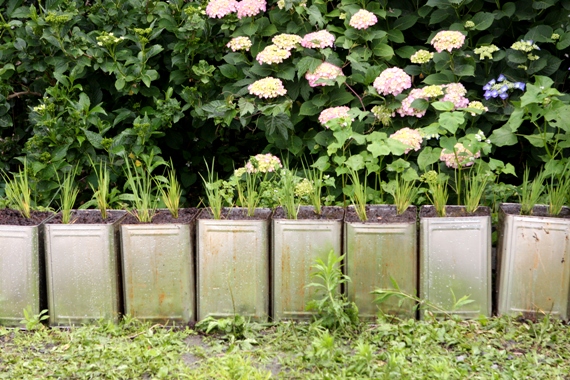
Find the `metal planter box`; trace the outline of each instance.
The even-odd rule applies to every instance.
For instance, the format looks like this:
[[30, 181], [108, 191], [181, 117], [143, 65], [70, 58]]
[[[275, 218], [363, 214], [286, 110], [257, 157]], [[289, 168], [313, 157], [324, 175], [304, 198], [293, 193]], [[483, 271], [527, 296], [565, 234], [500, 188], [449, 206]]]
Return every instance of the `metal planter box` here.
[[198, 209], [182, 209], [180, 213], [181, 222], [167, 222], [172, 219], [168, 210], [160, 210], [151, 223], [136, 224], [130, 214], [120, 227], [121, 235], [123, 286], [123, 294], [126, 314], [139, 319], [153, 322], [187, 324], [195, 318], [194, 248], [194, 238], [195, 218], [198, 213]]
[[559, 217], [548, 217], [548, 206], [535, 206], [532, 216], [520, 216], [520, 204], [502, 204], [500, 208], [499, 220], [498, 267], [497, 289], [498, 293], [498, 314], [534, 316], [550, 315], [568, 320], [570, 311], [569, 295], [570, 287], [570, 209], [564, 207]]
[[371, 320], [376, 318], [380, 309], [384, 313], [409, 318], [415, 316], [414, 303], [406, 302], [399, 307], [399, 299], [392, 298], [379, 305], [374, 302], [376, 297], [371, 291], [381, 288], [393, 288], [392, 279], [396, 282], [401, 290], [413, 295], [417, 295], [417, 250], [416, 207], [412, 206], [402, 215], [396, 215], [396, 206], [380, 205], [376, 206], [367, 206], [368, 221], [364, 222], [359, 220], [352, 206], [348, 208], [344, 226], [344, 246], [346, 274], [352, 279], [346, 286], [348, 299], [357, 305], [361, 319]]
[[[101, 319], [117, 321], [121, 308], [118, 254], [118, 227], [121, 220], [125, 215], [124, 211], [109, 211], [112, 222], [104, 224], [82, 224], [78, 223], [66, 224], [46, 224], [45, 240], [49, 322], [51, 326], [66, 326], [85, 323]], [[73, 213], [75, 215], [100, 214], [99, 210], [87, 210]]]
[[[336, 254], [341, 255], [342, 243], [342, 220], [344, 216], [344, 209], [337, 207], [323, 207], [323, 218], [318, 219], [299, 219], [295, 220], [285, 219], [285, 213], [281, 207], [276, 210], [272, 223], [272, 298], [273, 316], [274, 320], [290, 319], [303, 320], [312, 318], [313, 312], [306, 311], [306, 304], [314, 297], [314, 290], [306, 287], [312, 281], [310, 277], [311, 268], [317, 258], [327, 261], [328, 254], [332, 249]], [[302, 206], [299, 211], [300, 217], [306, 213], [314, 213], [312, 206]]]
[[271, 209], [256, 209], [254, 218], [247, 218], [246, 209], [241, 208], [223, 209], [222, 219], [212, 219], [209, 209], [203, 210], [198, 219], [197, 236], [197, 315], [199, 320], [209, 317], [228, 317], [237, 314], [257, 320], [267, 320], [269, 313], [269, 219], [271, 215]]
[[43, 224], [49, 217], [37, 224], [28, 226], [22, 225], [0, 225], [0, 325], [15, 327], [22, 327], [21, 322], [24, 318], [23, 309], [27, 310], [33, 315], [37, 315], [45, 306], [45, 285], [43, 251]]
[[[486, 207], [479, 207], [475, 216], [460, 216], [465, 213], [462, 206], [447, 206], [447, 217], [436, 217], [434, 206], [422, 206], [420, 213], [420, 298], [450, 314], [456, 314], [464, 318], [474, 318], [480, 315], [490, 316], [492, 303], [491, 298], [491, 223], [490, 210]], [[468, 296], [473, 302], [453, 310], [454, 298], [459, 299], [464, 296]], [[443, 312], [431, 309], [436, 315]], [[424, 317], [422, 312], [419, 317]]]

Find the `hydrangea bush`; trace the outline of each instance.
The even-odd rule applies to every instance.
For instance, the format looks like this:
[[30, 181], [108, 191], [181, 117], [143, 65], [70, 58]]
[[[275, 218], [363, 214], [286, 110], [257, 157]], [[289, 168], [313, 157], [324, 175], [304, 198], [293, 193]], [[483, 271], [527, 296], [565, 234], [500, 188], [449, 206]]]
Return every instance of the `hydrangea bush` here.
[[5, 170], [27, 157], [41, 204], [47, 204], [57, 190], [54, 171], [62, 172], [77, 164], [83, 181], [92, 181], [90, 160], [105, 159], [115, 170], [115, 182], [122, 183], [120, 168], [126, 155], [140, 156], [151, 151], [173, 159], [186, 189], [194, 184], [206, 161], [215, 155], [224, 173], [229, 174], [234, 165], [261, 151], [289, 157], [291, 165], [303, 155], [313, 162], [327, 163], [328, 172], [337, 176], [340, 185], [347, 166], [362, 173], [376, 173], [392, 179], [394, 166], [404, 160], [414, 172], [462, 170], [478, 160], [487, 162], [488, 168], [514, 173], [510, 165], [537, 167], [550, 160], [564, 160], [567, 156], [570, 113], [567, 83], [570, 50], [569, 3], [560, 0], [506, 2], [429, 0], [425, 2], [410, 1], [235, 0], [130, 2], [60, 0], [40, 7], [26, 1], [3, 2], [0, 38], [0, 146]]

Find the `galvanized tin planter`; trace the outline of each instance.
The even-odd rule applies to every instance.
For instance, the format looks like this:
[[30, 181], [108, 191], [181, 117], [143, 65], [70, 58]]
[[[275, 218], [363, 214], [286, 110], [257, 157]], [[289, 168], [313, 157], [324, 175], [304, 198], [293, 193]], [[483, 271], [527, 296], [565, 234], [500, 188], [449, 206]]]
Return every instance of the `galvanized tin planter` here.
[[180, 209], [180, 222], [173, 222], [169, 212], [161, 209], [151, 223], [138, 224], [130, 214], [120, 226], [121, 235], [123, 290], [125, 313], [136, 318], [153, 322], [185, 324], [195, 319], [194, 246], [195, 219], [199, 211], [195, 209]]
[[[447, 217], [436, 217], [434, 206], [422, 206], [420, 213], [420, 297], [450, 314], [456, 314], [464, 318], [474, 318], [480, 315], [490, 316], [491, 312], [491, 225], [490, 210], [486, 207], [479, 207], [477, 215], [467, 216], [462, 206], [447, 206]], [[473, 302], [453, 310], [454, 298], [459, 299], [464, 296], [468, 296]], [[442, 312], [432, 309], [435, 314]], [[419, 317], [424, 317], [422, 312]]]
[[542, 316], [546, 314], [568, 320], [570, 311], [570, 209], [565, 207], [559, 217], [548, 217], [548, 206], [535, 206], [532, 216], [520, 216], [520, 205], [503, 203], [500, 207], [499, 221], [498, 264], [497, 290], [498, 294], [498, 314], [516, 315], [521, 313], [526, 316]]
[[273, 316], [274, 320], [289, 319], [302, 320], [311, 319], [313, 312], [306, 311], [306, 304], [314, 297], [314, 290], [306, 287], [311, 281], [310, 275], [311, 267], [317, 258], [327, 261], [328, 254], [332, 249], [336, 254], [341, 255], [342, 243], [342, 220], [344, 216], [344, 209], [337, 207], [323, 207], [323, 218], [311, 219], [302, 219], [304, 214], [310, 215], [314, 213], [312, 206], [302, 206], [299, 211], [300, 219], [295, 220], [285, 219], [285, 211], [281, 208], [277, 208], [272, 223], [272, 296]]
[[396, 281], [400, 289], [410, 294], [417, 294], [417, 254], [416, 207], [412, 206], [402, 215], [397, 215], [395, 206], [383, 205], [367, 206], [368, 221], [364, 222], [359, 220], [352, 206], [347, 209], [344, 225], [344, 245], [346, 274], [351, 278], [351, 282], [346, 285], [348, 299], [357, 305], [361, 319], [375, 319], [380, 309], [384, 313], [408, 318], [415, 316], [414, 304], [408, 301], [399, 307], [399, 299], [390, 299], [379, 305], [374, 302], [376, 297], [371, 291], [381, 288], [393, 288], [392, 279]]
[[[45, 307], [45, 284], [43, 250], [43, 223], [50, 218], [45, 216], [51, 213], [39, 213], [43, 215], [38, 219], [38, 223], [34, 225], [0, 225], [0, 325], [15, 327], [21, 327], [20, 321], [24, 319], [23, 309], [27, 309], [32, 315], [38, 315]], [[9, 210], [0, 210], [1, 214]]]
[[[121, 308], [118, 256], [118, 226], [125, 213], [124, 211], [109, 211], [108, 223], [84, 224], [75, 222], [68, 224], [46, 224], [45, 240], [49, 322], [51, 326], [66, 326], [84, 323], [100, 319], [117, 321]], [[98, 210], [75, 211], [72, 218], [94, 214], [101, 215]]]
[[238, 314], [258, 320], [267, 320], [269, 313], [269, 219], [271, 215], [271, 209], [256, 209], [254, 217], [247, 217], [246, 209], [242, 208], [223, 209], [222, 219], [213, 219], [209, 209], [203, 210], [198, 218], [197, 237], [197, 315], [199, 320], [209, 317], [226, 317]]

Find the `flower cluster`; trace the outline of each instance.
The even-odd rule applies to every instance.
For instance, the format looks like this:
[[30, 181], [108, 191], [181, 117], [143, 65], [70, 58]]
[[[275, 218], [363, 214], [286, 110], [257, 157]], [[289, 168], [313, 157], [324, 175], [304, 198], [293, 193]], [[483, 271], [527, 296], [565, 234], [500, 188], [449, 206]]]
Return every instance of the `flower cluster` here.
[[488, 138], [487, 140], [486, 138], [483, 131], [479, 130], [475, 135], [475, 139], [480, 142], [484, 141], [485, 142], [488, 144], [492, 143], [491, 142]]
[[435, 98], [444, 95], [444, 86], [442, 85], [431, 85], [424, 87], [421, 89], [423, 94], [424, 99]]
[[350, 26], [356, 29], [365, 29], [376, 24], [378, 20], [376, 16], [373, 13], [363, 9], [361, 9], [352, 16], [349, 23]]
[[247, 173], [265, 173], [274, 172], [283, 167], [279, 158], [269, 153], [266, 154], [258, 154], [250, 159], [245, 166]]
[[247, 51], [251, 48], [252, 44], [251, 40], [247, 37], [236, 37], [231, 40], [230, 41], [226, 46], [236, 53], [236, 51], [240, 51], [242, 50]]
[[419, 118], [425, 115], [426, 110], [417, 110], [410, 105], [417, 99], [424, 99], [428, 101], [429, 97], [425, 95], [423, 89], [412, 89], [407, 97], [402, 101], [401, 106], [397, 111], [401, 117], [410, 116], [414, 116]]
[[339, 76], [344, 76], [341, 68], [327, 62], [322, 62], [313, 73], [309, 72], [306, 73], [305, 77], [308, 81], [311, 87], [324, 86], [328, 85], [324, 82], [316, 83], [321, 79], [331, 80], [335, 80]]
[[410, 61], [413, 63], [418, 64], [423, 64], [429, 62], [433, 57], [434, 53], [433, 53], [423, 49], [419, 50], [410, 57]]
[[113, 33], [102, 32], [101, 35], [96, 37], [97, 43], [100, 46], [110, 46], [118, 44], [118, 43], [126, 38], [123, 36], [119, 37], [115, 37]]
[[342, 125], [344, 126], [348, 125], [348, 121], [352, 121], [348, 113], [350, 108], [346, 106], [340, 106], [338, 107], [334, 107], [328, 108], [322, 111], [319, 116], [318, 120], [323, 126], [327, 127], [327, 123], [331, 120], [335, 119], [340, 118], [344, 119]]
[[309, 33], [303, 37], [301, 41], [301, 45], [306, 48], [322, 48], [331, 47], [334, 45], [335, 37], [331, 33], [326, 30], [321, 30], [321, 31]]
[[[511, 49], [520, 51], [526, 53], [527, 53], [527, 58], [532, 61], [537, 60], [540, 58], [540, 57], [532, 53], [534, 49], [535, 50], [540, 50], [540, 48], [531, 40], [522, 40], [516, 42], [512, 44]], [[521, 68], [526, 69], [528, 68], [524, 65], [520, 65], [517, 67]]]
[[314, 186], [312, 182], [306, 178], [305, 178], [297, 184], [295, 186], [294, 192], [296, 197], [300, 198], [309, 197], [313, 191]]
[[248, 86], [249, 93], [257, 96], [260, 98], [273, 98], [285, 95], [287, 92], [282, 83], [280, 79], [278, 79], [271, 77], [266, 77], [268, 78], [261, 79], [255, 82]]
[[229, 14], [237, 11], [238, 6], [238, 2], [235, 0], [211, 0], [208, 4], [206, 8], [206, 15], [211, 18], [222, 18]]
[[467, 29], [471, 29], [475, 27], [476, 25], [473, 21], [469, 20], [464, 23], [464, 28]]
[[401, 93], [406, 89], [410, 88], [412, 84], [411, 77], [407, 74], [400, 68], [395, 67], [384, 70], [374, 81], [373, 86], [377, 91], [379, 93], [386, 95], [391, 94], [395, 96], [399, 95]]
[[273, 37], [272, 41], [275, 45], [281, 49], [288, 50], [290, 50], [296, 47], [300, 43], [302, 39], [300, 36], [292, 34], [280, 34], [274, 37]]
[[419, 131], [405, 127], [390, 135], [390, 138], [399, 141], [405, 145], [409, 146], [410, 148], [405, 150], [405, 154], [412, 150], [418, 151], [421, 147], [423, 139], [421, 134]]
[[469, 100], [464, 96], [467, 92], [464, 86], [460, 83], [453, 83], [442, 86], [445, 88], [445, 95], [441, 101], [448, 101], [453, 103], [456, 108], [464, 108], [468, 106]]
[[240, 19], [246, 17], [250, 17], [258, 15], [261, 12], [266, 12], [266, 0], [243, 0], [238, 3], [237, 10], [237, 17]]
[[508, 91], [514, 89], [518, 89], [524, 91], [526, 84], [523, 82], [509, 82], [502, 73], [497, 79], [493, 79], [486, 84], [483, 88], [485, 91], [484, 96], [486, 100], [499, 97], [502, 99], [507, 99], [509, 96]]
[[446, 50], [450, 53], [453, 49], [457, 49], [461, 48], [465, 40], [465, 35], [458, 31], [439, 31], [434, 37], [431, 42], [437, 52], [442, 52], [440, 51]]
[[474, 154], [466, 148], [464, 146], [461, 142], [454, 145], [454, 151], [450, 152], [444, 148], [440, 155], [440, 161], [444, 161], [447, 167], [457, 169], [461, 167], [467, 167], [473, 165], [475, 159], [480, 158], [480, 151]]
[[[484, 104], [479, 101], [472, 101], [468, 104], [467, 108], [471, 108], [483, 111], [483, 112], [487, 112], [488, 110], [488, 108], [483, 105]], [[477, 114], [473, 112], [471, 112], [472, 117], [473, 116], [476, 116]]]
[[275, 64], [282, 63], [283, 61], [291, 56], [291, 52], [288, 50], [282, 49], [275, 45], [270, 45], [266, 47], [261, 51], [257, 54], [256, 59], [259, 63], [261, 65], [265, 63], [268, 64]]
[[487, 58], [489, 59], [493, 59], [493, 53], [500, 50], [496, 45], [492, 44], [491, 45], [485, 46], [481, 46], [477, 48], [474, 49], [474, 53], [479, 55], [479, 60], [483, 60]]
[[375, 105], [371, 110], [374, 115], [376, 120], [380, 122], [384, 127], [391, 125], [392, 119], [395, 115], [395, 113], [394, 112], [383, 105]]

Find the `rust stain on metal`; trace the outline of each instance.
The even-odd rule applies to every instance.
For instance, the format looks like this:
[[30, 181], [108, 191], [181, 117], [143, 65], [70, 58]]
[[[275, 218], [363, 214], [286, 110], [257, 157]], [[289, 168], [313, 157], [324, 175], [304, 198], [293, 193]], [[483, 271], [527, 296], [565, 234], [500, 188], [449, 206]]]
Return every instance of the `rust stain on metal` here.
[[164, 300], [166, 295], [165, 294], [161, 292], [159, 295], [159, 304], [163, 305], [162, 304]]

